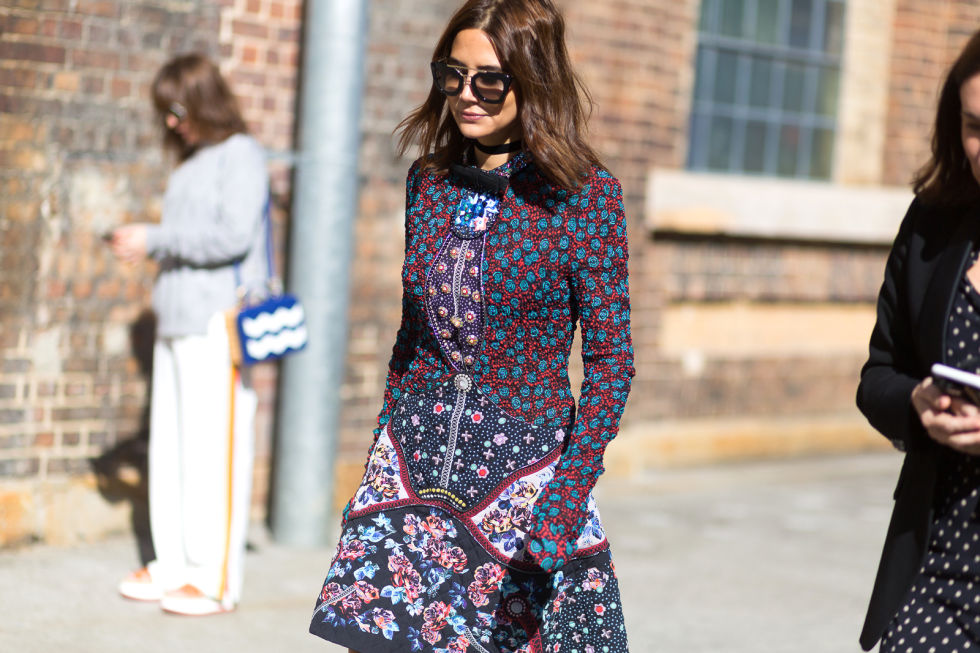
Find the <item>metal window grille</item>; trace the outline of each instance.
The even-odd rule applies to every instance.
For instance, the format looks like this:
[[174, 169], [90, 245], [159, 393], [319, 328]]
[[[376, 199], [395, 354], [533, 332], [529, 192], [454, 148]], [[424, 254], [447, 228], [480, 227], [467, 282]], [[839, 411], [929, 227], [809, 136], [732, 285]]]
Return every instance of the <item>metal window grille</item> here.
[[690, 120], [689, 169], [817, 179], [827, 179], [831, 177], [843, 38], [844, 0], [703, 0], [700, 17], [694, 98]]

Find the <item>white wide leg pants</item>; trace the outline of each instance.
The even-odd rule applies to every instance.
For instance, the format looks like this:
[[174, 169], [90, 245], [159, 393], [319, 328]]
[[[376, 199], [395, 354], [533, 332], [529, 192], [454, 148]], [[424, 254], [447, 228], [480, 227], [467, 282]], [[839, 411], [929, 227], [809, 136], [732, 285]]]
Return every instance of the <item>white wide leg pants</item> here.
[[241, 596], [254, 452], [254, 421], [257, 399], [247, 379], [247, 370], [240, 374], [231, 364], [223, 314], [216, 314], [209, 322], [207, 334], [157, 339], [154, 350], [148, 467], [150, 525], [156, 558], [150, 565], [151, 574], [169, 590], [190, 583], [228, 608], [234, 608]]

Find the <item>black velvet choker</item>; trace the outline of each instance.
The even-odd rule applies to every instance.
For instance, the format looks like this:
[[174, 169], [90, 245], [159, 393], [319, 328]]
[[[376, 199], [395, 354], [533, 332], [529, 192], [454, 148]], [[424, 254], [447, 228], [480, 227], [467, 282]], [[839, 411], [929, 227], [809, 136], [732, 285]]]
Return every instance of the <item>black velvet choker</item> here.
[[487, 146], [474, 139], [473, 141], [475, 148], [486, 154], [492, 155], [516, 152], [522, 149], [522, 141], [518, 140], [498, 145]]
[[481, 193], [485, 193], [500, 197], [505, 193], [509, 182], [507, 177], [473, 167], [456, 164], [451, 164], [450, 170], [453, 175], [467, 186]]

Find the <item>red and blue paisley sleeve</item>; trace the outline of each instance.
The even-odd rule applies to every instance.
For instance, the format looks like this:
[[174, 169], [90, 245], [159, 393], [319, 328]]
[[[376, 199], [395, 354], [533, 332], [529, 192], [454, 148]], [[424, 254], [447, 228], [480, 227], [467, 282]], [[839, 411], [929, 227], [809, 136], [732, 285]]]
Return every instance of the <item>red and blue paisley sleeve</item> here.
[[578, 194], [577, 208], [568, 207], [576, 244], [572, 269], [573, 297], [578, 310], [582, 337], [583, 379], [577, 416], [565, 449], [558, 460], [555, 475], [535, 503], [528, 549], [534, 561], [547, 571], [561, 567], [571, 554], [588, 517], [587, 506], [589, 495], [603, 469], [602, 458], [607, 444], [615, 437], [635, 372], [631, 339], [626, 221], [619, 181], [600, 170]]
[[[374, 441], [378, 438], [382, 428], [389, 422], [391, 409], [400, 396], [402, 380], [415, 356], [423, 325], [415, 318], [409, 295], [410, 289], [403, 286], [401, 323], [394, 343], [386, 380], [382, 407], [374, 433]], [[421, 169], [420, 161], [416, 161], [409, 170], [406, 183], [405, 224], [405, 261], [403, 265], [409, 265], [409, 252], [412, 230], [410, 209], [417, 200], [420, 191]]]

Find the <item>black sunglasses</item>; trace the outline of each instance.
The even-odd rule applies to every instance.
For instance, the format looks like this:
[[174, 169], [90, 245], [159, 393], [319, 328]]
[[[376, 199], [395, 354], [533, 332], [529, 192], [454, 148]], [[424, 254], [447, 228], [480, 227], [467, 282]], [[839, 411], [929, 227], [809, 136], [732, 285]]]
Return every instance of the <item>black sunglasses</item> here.
[[503, 102], [513, 81], [513, 77], [507, 73], [499, 72], [481, 71], [468, 76], [467, 69], [451, 65], [442, 61], [437, 61], [430, 64], [434, 82], [439, 91], [448, 96], [458, 96], [462, 91], [464, 87], [468, 82], [475, 97], [481, 101], [490, 104], [498, 104]]
[[177, 120], [177, 124], [183, 123], [187, 116], [187, 110], [181, 103], [174, 101], [169, 107], [165, 115], [173, 115]]

